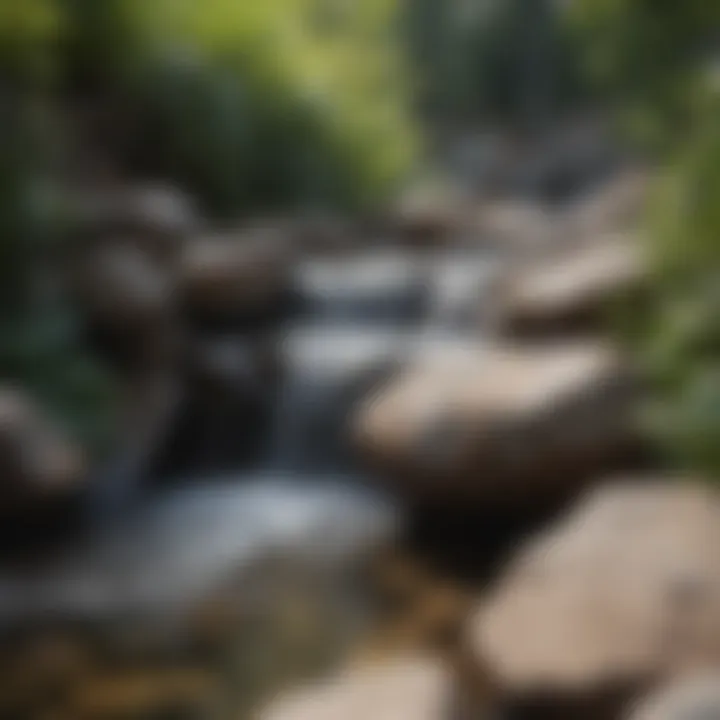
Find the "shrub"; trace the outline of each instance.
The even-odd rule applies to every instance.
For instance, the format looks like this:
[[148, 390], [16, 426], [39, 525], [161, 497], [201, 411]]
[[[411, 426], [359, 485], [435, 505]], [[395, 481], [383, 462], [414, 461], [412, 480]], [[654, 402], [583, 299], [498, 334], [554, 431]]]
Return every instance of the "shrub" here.
[[23, 94], [7, 93], [0, 108], [0, 132], [4, 140], [0, 160], [0, 380], [23, 385], [77, 437], [99, 452], [105, 444], [111, 431], [112, 382], [84, 348], [70, 308], [63, 308], [49, 280], [52, 276], [52, 241], [58, 238], [61, 222], [53, 207], [50, 177], [42, 127], [38, 127], [38, 119], [46, 116]]
[[720, 134], [716, 111], [709, 111], [704, 127], [684, 150], [660, 188], [654, 202], [648, 236], [651, 254], [655, 261], [652, 303], [644, 336], [643, 357], [656, 390], [652, 429], [676, 459], [714, 473], [720, 473], [720, 285], [720, 203]]
[[670, 0], [579, 0], [569, 4], [568, 20], [581, 49], [580, 58], [586, 77], [620, 113], [623, 125], [635, 141], [654, 149], [666, 150], [667, 144], [683, 138], [704, 93], [701, 67], [712, 58], [720, 30], [720, 5], [702, 0], [688, 0], [678, 3]]
[[164, 173], [179, 179], [204, 199], [212, 213], [226, 215], [266, 206], [290, 206], [301, 202], [363, 206], [385, 198], [411, 165], [417, 141], [407, 109], [402, 57], [394, 42], [394, 17], [399, 0], [367, 0], [362, 3], [345, 3], [334, 0], [272, 0], [258, 4], [228, 0], [190, 0], [183, 2], [124, 0], [64, 0], [70, 27], [68, 45], [74, 85], [117, 89], [134, 120], [140, 142], [135, 152], [145, 172]]
[[449, 121], [482, 119], [522, 124], [545, 120], [549, 114], [577, 100], [582, 89], [575, 71], [576, 52], [562, 17], [551, 0], [488, 0], [470, 3], [439, 3], [434, 0], [409, 0], [406, 22], [409, 43], [421, 81], [421, 95], [425, 108], [435, 117]]

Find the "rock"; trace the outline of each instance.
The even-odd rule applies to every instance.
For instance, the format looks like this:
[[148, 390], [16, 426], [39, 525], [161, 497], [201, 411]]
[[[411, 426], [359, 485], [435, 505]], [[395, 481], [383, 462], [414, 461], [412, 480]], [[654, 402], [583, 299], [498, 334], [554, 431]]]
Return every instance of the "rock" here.
[[642, 250], [634, 239], [622, 236], [615, 236], [599, 239], [595, 244], [568, 252], [564, 255], [524, 269], [512, 271], [499, 281], [496, 290], [493, 322], [499, 332], [508, 336], [523, 337], [599, 329], [612, 307], [623, 301], [627, 301], [641, 289], [647, 276], [647, 267]]
[[85, 313], [93, 340], [110, 359], [125, 367], [132, 366], [162, 365], [171, 360], [178, 350], [178, 331], [176, 323], [176, 303], [175, 282], [173, 276], [143, 251], [131, 245], [119, 242], [99, 244], [83, 253], [75, 265], [71, 282], [76, 302]]
[[229, 319], [264, 316], [274, 311], [286, 296], [288, 289], [291, 252], [282, 234], [271, 229], [237, 234], [229, 233], [197, 238], [185, 244], [180, 263], [180, 282], [183, 301], [191, 314], [204, 317]]
[[259, 717], [265, 720], [345, 720], [381, 717], [402, 720], [437, 720], [450, 717], [451, 695], [449, 682], [443, 667], [425, 660], [415, 659], [372, 664], [372, 666], [348, 669], [322, 684], [290, 695], [275, 702]]
[[575, 242], [591, 242], [599, 235], [634, 230], [644, 211], [651, 179], [648, 173], [638, 168], [630, 168], [616, 174], [598, 188], [589, 193], [587, 197], [572, 207], [566, 214], [564, 219], [567, 229], [567, 237]]
[[273, 408], [280, 372], [280, 363], [274, 348], [258, 339], [244, 336], [228, 335], [211, 338], [198, 339], [190, 349], [185, 377], [186, 383], [183, 401], [173, 427], [159, 456], [157, 470], [162, 476], [219, 470], [244, 466], [261, 458], [267, 442], [267, 435], [272, 426]]
[[85, 460], [83, 452], [66, 437], [28, 396], [16, 389], [6, 386], [0, 389], [0, 475], [3, 485], [3, 497], [0, 507], [6, 509], [27, 503], [64, 496], [75, 491], [82, 482], [85, 475]]
[[111, 243], [100, 246], [86, 255], [79, 264], [76, 273], [75, 289], [80, 303], [89, 315], [104, 325], [116, 327], [143, 327], [154, 324], [166, 316], [173, 300], [172, 280], [142, 251], [122, 243]]
[[712, 549], [720, 547], [720, 498], [714, 489], [682, 479], [672, 482], [624, 479], [590, 493], [576, 508], [556, 525], [529, 542], [488, 595], [470, 625], [470, 640], [478, 665], [492, 678], [499, 701], [509, 710], [525, 711], [544, 706], [555, 717], [616, 717], [619, 706], [652, 683], [684, 673], [716, 667], [720, 657], [720, 555]]
[[140, 248], [158, 259], [167, 259], [177, 254], [180, 240], [197, 233], [201, 225], [197, 210], [190, 198], [182, 192], [169, 185], [156, 183], [136, 186], [114, 186], [97, 189], [84, 189], [81, 196], [72, 202], [71, 213], [75, 219], [83, 236], [92, 240], [121, 236], [129, 238]]
[[528, 201], [506, 200], [487, 201], [478, 208], [474, 222], [475, 230], [482, 243], [505, 257], [531, 259], [546, 255], [549, 249], [557, 245], [559, 230], [556, 215], [539, 204]]
[[541, 501], [551, 501], [579, 488], [581, 482], [624, 456], [635, 445], [631, 414], [636, 393], [632, 374], [615, 351], [601, 344], [562, 344], [536, 348], [504, 347], [471, 350], [452, 356], [437, 355], [418, 362], [364, 401], [354, 422], [355, 442], [370, 464], [392, 479], [398, 489], [416, 499], [454, 502], [470, 500], [482, 506], [516, 507]]
[[276, 350], [269, 342], [241, 336], [228, 335], [198, 341], [191, 355], [190, 362], [190, 373], [193, 384], [205, 397], [209, 396], [211, 401], [224, 399], [230, 401], [238, 401], [264, 405], [268, 402], [277, 383], [280, 372], [280, 363]]
[[358, 243], [357, 230], [346, 220], [333, 216], [320, 215], [300, 218], [293, 223], [290, 229], [294, 236], [299, 248], [308, 254], [329, 255], [344, 255], [354, 250]]
[[392, 211], [389, 220], [390, 230], [413, 247], [432, 247], [444, 245], [450, 238], [457, 238], [464, 231], [467, 220], [466, 200], [457, 188], [438, 186], [428, 184], [412, 188], [403, 196]]
[[639, 704], [628, 716], [632, 720], [692, 720], [693, 718], [710, 720], [714, 718], [720, 717], [720, 675], [716, 672], [705, 675], [700, 675], [679, 681], [652, 693]]

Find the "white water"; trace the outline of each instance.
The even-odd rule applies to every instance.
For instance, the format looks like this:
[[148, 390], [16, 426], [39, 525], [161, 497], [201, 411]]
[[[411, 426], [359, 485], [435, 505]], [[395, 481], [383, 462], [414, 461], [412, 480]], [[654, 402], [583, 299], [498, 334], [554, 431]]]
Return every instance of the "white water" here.
[[343, 560], [346, 566], [397, 530], [399, 520], [389, 500], [368, 489], [355, 470], [345, 447], [346, 424], [354, 405], [375, 383], [412, 360], [432, 353], [466, 352], [475, 333], [473, 315], [488, 281], [488, 264], [473, 256], [443, 255], [411, 258], [398, 253], [373, 253], [353, 260], [312, 261], [298, 267], [300, 289], [305, 298], [306, 317], [280, 333], [282, 361], [286, 369], [268, 456], [259, 472], [240, 471], [224, 478], [192, 478], [185, 486], [143, 499], [142, 507], [115, 526], [101, 529], [94, 539], [54, 566], [21, 576], [0, 576], [0, 620], [23, 616], [50, 615], [86, 617], [146, 613], [165, 614], [194, 601], [259, 563], [275, 552], [299, 561]]

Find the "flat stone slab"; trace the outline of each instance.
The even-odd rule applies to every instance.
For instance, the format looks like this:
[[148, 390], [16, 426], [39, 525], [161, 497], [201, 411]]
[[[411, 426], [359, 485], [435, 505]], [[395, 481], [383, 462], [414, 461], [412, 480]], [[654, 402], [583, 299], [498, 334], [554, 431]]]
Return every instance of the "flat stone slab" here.
[[496, 683], [499, 696], [506, 702], [520, 704], [539, 697], [562, 708], [563, 703], [595, 704], [629, 696], [661, 678], [713, 667], [720, 659], [720, 498], [713, 488], [687, 480], [647, 481], [627, 479], [592, 492], [565, 518], [526, 545], [482, 604], [471, 624], [471, 641], [477, 661]]
[[356, 441], [367, 460], [383, 472], [402, 492], [438, 498], [471, 497], [478, 503], [517, 505], [576, 488], [581, 479], [595, 473], [632, 443], [632, 408], [635, 389], [631, 372], [612, 348], [598, 343], [564, 343], [538, 347], [503, 346], [466, 348], [463, 352], [425, 355], [365, 401], [354, 424]]
[[591, 243], [525, 269], [512, 271], [499, 283], [494, 322], [499, 333], [510, 336], [540, 335], [601, 328], [614, 304], [631, 296], [642, 287], [647, 275], [647, 266], [641, 244], [632, 235], [610, 235], [598, 238]]
[[365, 720], [369, 718], [393, 720], [441, 720], [450, 717], [451, 700], [449, 678], [443, 667], [429, 661], [412, 660], [375, 663], [366, 667], [349, 669], [318, 685], [281, 698], [260, 715], [261, 720]]
[[627, 716], [631, 720], [711, 720], [720, 717], [720, 675], [717, 671], [704, 675], [692, 676], [672, 684], [652, 693], [636, 706]]

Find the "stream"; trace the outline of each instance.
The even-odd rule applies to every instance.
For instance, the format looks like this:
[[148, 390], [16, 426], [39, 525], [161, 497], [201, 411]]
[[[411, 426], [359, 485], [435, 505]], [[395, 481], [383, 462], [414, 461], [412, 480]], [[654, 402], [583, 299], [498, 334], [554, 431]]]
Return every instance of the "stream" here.
[[[270, 410], [270, 423], [254, 460], [223, 472], [181, 474], [170, 482], [153, 483], [151, 478], [135, 477], [127, 465], [115, 469], [115, 491], [131, 488], [134, 500], [119, 516], [97, 524], [83, 542], [41, 566], [19, 572], [0, 571], [0, 622], [4, 628], [69, 622], [127, 626], [128, 621], [151, 628], [148, 637], [171, 625], [174, 637], [188, 612], [210, 598], [227, 593], [241, 604], [255, 603], [250, 614], [272, 607], [272, 598], [261, 590], [277, 560], [294, 579], [281, 578], [274, 595], [291, 595], [311, 577], [311, 594], [320, 622], [312, 644], [328, 645], [335, 662], [370, 622], [371, 605], [361, 579], [365, 560], [380, 548], [392, 546], [407, 520], [377, 480], [365, 473], [348, 443], [347, 423], [357, 402], [407, 364], [427, 353], [455, 352], [478, 342], [477, 312], [492, 274], [493, 263], [486, 256], [468, 251], [410, 252], [383, 249], [360, 251], [351, 256], [302, 259], [294, 270], [297, 310], [273, 331], [275, 351], [282, 371]], [[296, 675], [306, 673], [312, 648], [301, 647]], [[279, 623], [275, 617], [257, 642], [267, 646]], [[270, 665], [289, 653], [282, 642]], [[241, 365], [236, 355], [227, 354], [227, 363]], [[224, 342], [246, 340], [225, 336]]]

